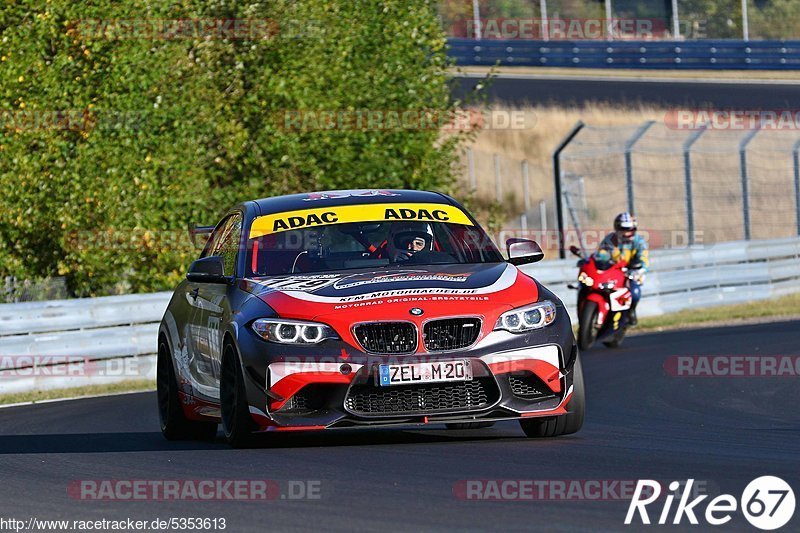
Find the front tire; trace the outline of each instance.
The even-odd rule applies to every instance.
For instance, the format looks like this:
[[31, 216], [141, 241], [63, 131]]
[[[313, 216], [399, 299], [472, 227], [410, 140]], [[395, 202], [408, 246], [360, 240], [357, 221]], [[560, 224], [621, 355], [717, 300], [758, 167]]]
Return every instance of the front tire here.
[[527, 419], [520, 420], [520, 426], [528, 437], [538, 438], [547, 437], [553, 437], [575, 433], [580, 430], [584, 422], [585, 410], [585, 393], [581, 360], [578, 354], [574, 365], [573, 390], [572, 397], [567, 408], [567, 414], [558, 416]]
[[214, 440], [217, 433], [217, 424], [212, 422], [196, 421], [187, 419], [181, 405], [176, 376], [170, 351], [165, 341], [161, 341], [159, 345], [157, 360], [157, 396], [161, 431], [165, 438], [169, 440]]
[[624, 339], [626, 332], [626, 328], [622, 328], [611, 340], [609, 340], [602, 343], [607, 347], [612, 348], [618, 348], [622, 343]]
[[224, 347], [220, 384], [220, 392], [221, 414], [223, 432], [228, 443], [235, 448], [249, 447], [253, 444], [255, 439], [253, 433], [257, 429], [249, 412], [243, 374], [236, 351], [232, 344], [226, 343]]
[[586, 300], [580, 314], [579, 321], [578, 344], [580, 350], [584, 351], [589, 349], [596, 340], [597, 332], [596, 324], [598, 309], [597, 303], [592, 301]]

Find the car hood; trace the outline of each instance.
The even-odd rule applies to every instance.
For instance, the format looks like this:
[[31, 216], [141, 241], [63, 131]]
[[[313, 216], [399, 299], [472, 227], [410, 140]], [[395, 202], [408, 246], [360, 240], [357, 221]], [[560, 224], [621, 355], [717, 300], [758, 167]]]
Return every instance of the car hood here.
[[506, 262], [478, 264], [436, 265], [363, 269], [326, 273], [297, 274], [244, 280], [241, 287], [264, 301], [282, 318], [322, 321], [332, 326], [342, 335], [356, 322], [396, 320], [411, 321], [417, 323], [433, 318], [449, 316], [479, 316], [492, 326], [502, 312], [538, 300], [538, 288], [534, 280]]

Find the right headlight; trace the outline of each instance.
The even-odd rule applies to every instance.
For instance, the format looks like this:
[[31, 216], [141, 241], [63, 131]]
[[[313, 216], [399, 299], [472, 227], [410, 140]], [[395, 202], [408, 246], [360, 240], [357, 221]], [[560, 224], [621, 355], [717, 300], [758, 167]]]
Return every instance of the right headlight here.
[[272, 342], [284, 344], [316, 344], [330, 338], [337, 338], [335, 331], [329, 326], [325, 324], [314, 322], [279, 319], [258, 319], [253, 322], [252, 330], [265, 340]]
[[493, 330], [504, 330], [515, 333], [538, 329], [542, 328], [554, 322], [556, 315], [556, 307], [551, 301], [547, 300], [508, 311], [502, 314], [498, 319]]

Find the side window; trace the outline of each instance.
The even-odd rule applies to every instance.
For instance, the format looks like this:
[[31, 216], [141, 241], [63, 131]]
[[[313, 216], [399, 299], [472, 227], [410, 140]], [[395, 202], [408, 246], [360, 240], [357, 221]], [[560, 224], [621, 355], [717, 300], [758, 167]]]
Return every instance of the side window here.
[[218, 228], [211, 237], [209, 245], [203, 255], [206, 256], [219, 256], [223, 257], [224, 263], [224, 274], [227, 276], [233, 276], [235, 271], [237, 256], [241, 239], [242, 225], [242, 218], [240, 214], [236, 213], [227, 218]]

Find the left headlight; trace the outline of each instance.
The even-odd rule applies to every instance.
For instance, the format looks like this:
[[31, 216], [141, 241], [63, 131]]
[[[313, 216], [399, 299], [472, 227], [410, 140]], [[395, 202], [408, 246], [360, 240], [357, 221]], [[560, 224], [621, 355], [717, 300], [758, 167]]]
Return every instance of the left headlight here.
[[253, 331], [265, 340], [283, 344], [316, 344], [326, 339], [337, 338], [335, 331], [329, 326], [321, 323], [291, 320], [275, 319], [259, 319], [253, 322], [252, 327]]
[[556, 307], [551, 301], [545, 300], [545, 301], [511, 310], [502, 314], [497, 321], [494, 330], [504, 330], [516, 333], [542, 328], [554, 322], [556, 315]]

